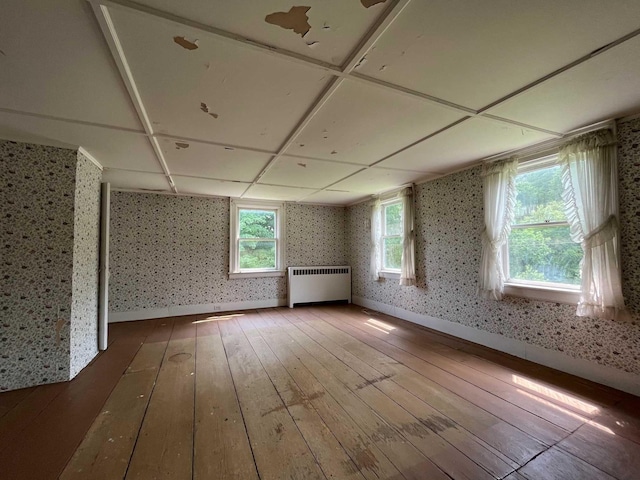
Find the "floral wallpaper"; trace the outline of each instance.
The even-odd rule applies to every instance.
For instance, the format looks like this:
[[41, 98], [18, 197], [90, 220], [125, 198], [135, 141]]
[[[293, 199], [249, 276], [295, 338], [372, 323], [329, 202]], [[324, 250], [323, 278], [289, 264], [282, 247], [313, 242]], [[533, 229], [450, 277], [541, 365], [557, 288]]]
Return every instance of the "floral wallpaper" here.
[[74, 184], [76, 172], [76, 151], [4, 141], [0, 145], [0, 216], [3, 220], [0, 236], [2, 242], [0, 298], [0, 391], [15, 389], [33, 385], [68, 380], [70, 372], [69, 356], [70, 342], [69, 325], [71, 316], [74, 222]]
[[70, 377], [72, 378], [98, 354], [97, 343], [98, 334], [97, 329], [99, 280], [98, 276], [99, 264], [100, 218], [100, 187], [102, 176], [101, 170], [81, 153], [77, 153], [75, 196], [72, 293], [70, 336], [70, 346], [71, 358]]
[[476, 292], [481, 245], [480, 236], [483, 227], [482, 186], [479, 167], [416, 186], [416, 244], [418, 287], [401, 287], [394, 281], [372, 282], [368, 276], [368, 244], [361, 239], [368, 238], [369, 205], [361, 204], [349, 208], [347, 222], [349, 260], [353, 270], [353, 294], [418, 313], [439, 318], [484, 330], [632, 373], [640, 374], [640, 191], [640, 119], [618, 124], [619, 149], [621, 249], [625, 300], [635, 319], [632, 323], [613, 322], [575, 316], [575, 306], [510, 297], [500, 302], [481, 299]]
[[288, 266], [300, 266], [347, 265], [346, 239], [346, 209], [342, 207], [333, 207], [317, 205], [297, 204], [287, 204], [286, 211], [287, 259]]
[[[111, 212], [109, 310], [114, 313], [173, 306], [280, 299], [286, 298], [286, 279], [281, 277], [228, 280], [229, 250], [229, 199], [217, 198], [182, 197], [114, 191], [112, 195]], [[346, 259], [345, 240], [345, 208], [287, 204], [286, 208], [287, 264], [292, 265], [344, 264]]]

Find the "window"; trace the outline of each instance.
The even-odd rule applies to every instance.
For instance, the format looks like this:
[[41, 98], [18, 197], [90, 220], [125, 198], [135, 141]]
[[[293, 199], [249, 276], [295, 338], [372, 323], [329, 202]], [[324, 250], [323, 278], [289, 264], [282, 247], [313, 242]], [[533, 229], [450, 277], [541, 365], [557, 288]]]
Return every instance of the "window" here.
[[381, 239], [380, 246], [381, 250], [380, 254], [382, 271], [387, 271], [399, 273], [401, 268], [402, 253], [403, 225], [403, 210], [401, 200], [381, 204]]
[[284, 266], [283, 216], [284, 210], [282, 203], [260, 202], [241, 202], [232, 200], [230, 224], [231, 228], [230, 251], [230, 278], [237, 278], [251, 276], [261, 276], [284, 275]]
[[370, 230], [370, 276], [374, 281], [378, 281], [382, 278], [397, 278], [401, 286], [416, 286], [415, 263], [415, 237], [413, 215], [413, 186], [397, 191], [393, 197], [388, 196], [383, 200], [377, 199], [371, 203]]
[[572, 241], [570, 235], [570, 227], [565, 213], [561, 167], [555, 164], [556, 155], [533, 162], [520, 164], [515, 180], [517, 193], [514, 218], [506, 248], [508, 261], [506, 265], [508, 284], [560, 290], [578, 290], [580, 286], [580, 265], [583, 254], [581, 245]]

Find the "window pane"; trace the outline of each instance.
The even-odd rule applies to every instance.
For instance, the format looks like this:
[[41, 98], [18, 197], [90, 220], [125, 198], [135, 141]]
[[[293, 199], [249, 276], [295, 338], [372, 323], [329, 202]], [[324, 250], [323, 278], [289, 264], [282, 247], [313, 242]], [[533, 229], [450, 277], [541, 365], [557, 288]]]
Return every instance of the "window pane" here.
[[275, 211], [241, 209], [239, 212], [239, 228], [240, 238], [275, 238], [275, 229], [276, 215]]
[[274, 269], [276, 266], [276, 241], [261, 241], [239, 240], [239, 261], [241, 269]]
[[553, 166], [517, 175], [516, 180], [517, 197], [514, 224], [526, 224], [559, 221], [566, 221], [562, 196], [561, 166]]
[[385, 235], [401, 235], [402, 233], [403, 222], [402, 221], [402, 203], [396, 203], [396, 204], [385, 206]]
[[581, 246], [571, 241], [568, 224], [564, 226], [544, 227], [525, 227], [512, 229], [509, 241], [509, 274], [512, 279], [560, 283], [576, 285], [580, 285], [580, 264], [583, 254]]
[[402, 247], [402, 242], [401, 238], [387, 238], [383, 239], [383, 269], [401, 269]]

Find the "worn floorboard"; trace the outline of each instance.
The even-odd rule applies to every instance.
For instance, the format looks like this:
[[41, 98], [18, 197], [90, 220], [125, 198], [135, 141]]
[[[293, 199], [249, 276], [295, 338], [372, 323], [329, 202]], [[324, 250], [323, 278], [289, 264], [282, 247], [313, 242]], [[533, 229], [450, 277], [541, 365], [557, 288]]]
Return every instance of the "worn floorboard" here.
[[319, 306], [273, 309], [128, 322], [110, 326], [109, 349], [101, 354], [72, 381], [0, 394], [0, 478], [20, 479], [218, 479], [222, 480], [331, 479], [470, 479], [474, 480], [635, 479], [640, 471], [640, 398], [356, 306]]

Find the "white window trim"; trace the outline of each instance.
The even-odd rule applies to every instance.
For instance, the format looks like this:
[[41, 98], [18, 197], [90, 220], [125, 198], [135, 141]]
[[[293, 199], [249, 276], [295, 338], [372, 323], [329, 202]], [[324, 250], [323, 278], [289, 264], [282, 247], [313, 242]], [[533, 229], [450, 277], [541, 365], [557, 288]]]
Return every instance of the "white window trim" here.
[[[230, 204], [230, 222], [229, 279], [273, 277], [280, 277], [285, 276], [286, 270], [285, 225], [285, 206], [284, 202], [277, 202], [254, 200], [231, 199]], [[275, 230], [276, 250], [276, 268], [272, 269], [247, 269], [243, 270], [239, 268], [239, 223], [238, 221], [240, 209], [272, 210], [276, 212], [276, 226]]]
[[[506, 295], [558, 303], [577, 305], [580, 297], [580, 286], [547, 282], [539, 282], [514, 279], [510, 278], [509, 269], [509, 257], [508, 242], [505, 242], [503, 249], [503, 257], [505, 260], [505, 274], [507, 279], [504, 283], [504, 292]], [[517, 174], [524, 173], [556, 165], [557, 154], [553, 153], [528, 160], [520, 162]]]
[[[385, 208], [393, 204], [402, 204], [402, 199], [395, 197], [380, 202], [380, 242], [379, 249], [380, 247], [379, 258], [379, 276], [383, 278], [396, 279], [400, 280], [401, 273], [401, 269], [384, 269], [384, 238], [399, 237], [402, 239], [402, 233], [398, 235], [384, 235], [385, 225]], [[404, 210], [403, 212], [403, 219], [404, 217]]]

